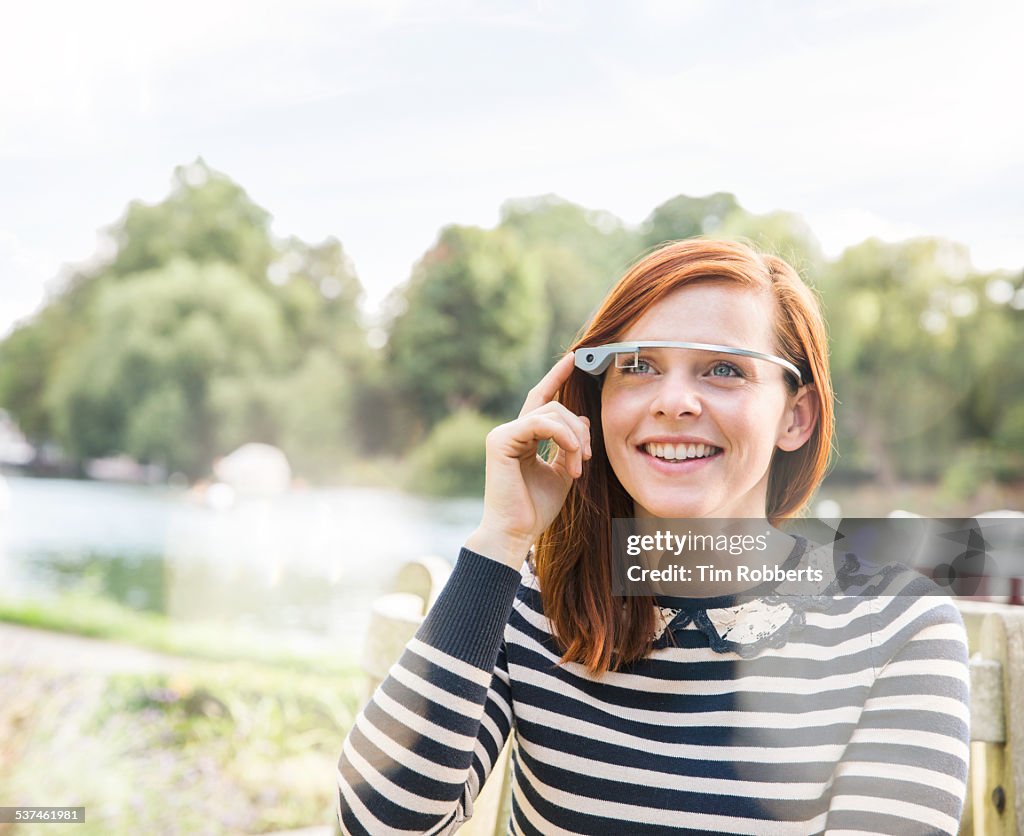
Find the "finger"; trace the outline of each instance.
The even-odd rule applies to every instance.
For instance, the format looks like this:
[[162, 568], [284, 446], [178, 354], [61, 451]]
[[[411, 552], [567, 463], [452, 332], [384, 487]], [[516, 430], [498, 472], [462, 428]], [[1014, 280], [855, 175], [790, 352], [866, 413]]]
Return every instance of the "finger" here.
[[590, 423], [588, 418], [574, 413], [563, 404], [555, 400], [539, 408], [538, 412], [545, 414], [556, 414], [567, 422], [574, 430], [579, 438], [583, 455], [588, 458], [591, 454]]
[[584, 457], [583, 459], [582, 450], [568, 450], [559, 446], [556, 456], [551, 460], [550, 464], [560, 469], [572, 479], [576, 479], [582, 475]]
[[571, 479], [575, 479], [577, 475], [570, 457], [570, 453], [562, 448], [558, 448], [558, 452], [554, 459], [551, 460], [550, 465], [556, 469], [563, 473]]
[[535, 413], [504, 425], [493, 433], [499, 452], [512, 457], [521, 457], [535, 454], [538, 440], [551, 440], [559, 447], [568, 451], [580, 449], [579, 440], [574, 432], [560, 416], [550, 413]]
[[559, 389], [571, 374], [574, 368], [574, 352], [569, 352], [559, 359], [547, 373], [528, 393], [520, 413], [520, 417], [553, 400]]
[[566, 474], [572, 478], [576, 478], [582, 475], [584, 455], [584, 446], [571, 424], [561, 415], [540, 413], [550, 434], [549, 438], [557, 446], [558, 451], [551, 461], [551, 465], [560, 465]]
[[583, 425], [578, 416], [576, 416], [562, 405], [552, 402], [547, 408], [559, 407], [551, 412], [542, 411], [538, 414], [545, 414], [558, 421], [564, 423], [572, 433], [578, 445], [567, 449], [559, 445], [559, 455], [555, 459], [560, 459], [566, 472], [574, 478], [581, 476], [584, 461], [590, 457], [588, 452], [589, 440], [585, 436], [581, 437], [580, 433]]
[[592, 446], [591, 425], [591, 421], [589, 417], [585, 415], [581, 415], [580, 417], [583, 422], [585, 422], [587, 429], [587, 439], [586, 450], [587, 458], [592, 457]]

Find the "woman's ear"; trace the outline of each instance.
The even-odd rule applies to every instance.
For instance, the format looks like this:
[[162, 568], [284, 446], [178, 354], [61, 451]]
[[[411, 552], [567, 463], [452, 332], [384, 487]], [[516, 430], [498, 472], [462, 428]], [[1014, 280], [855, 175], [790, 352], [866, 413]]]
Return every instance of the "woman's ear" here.
[[779, 433], [776, 446], [787, 452], [795, 451], [804, 445], [811, 436], [818, 421], [820, 404], [814, 384], [807, 384], [799, 389], [796, 395], [792, 396], [780, 422]]

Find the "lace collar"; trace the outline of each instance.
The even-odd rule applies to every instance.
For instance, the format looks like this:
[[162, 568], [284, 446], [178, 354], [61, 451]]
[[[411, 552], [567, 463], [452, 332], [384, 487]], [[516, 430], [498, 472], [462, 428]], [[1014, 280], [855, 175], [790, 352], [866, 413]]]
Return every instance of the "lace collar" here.
[[[803, 581], [798, 583], [770, 582], [743, 593], [707, 599], [657, 598], [660, 624], [654, 635], [654, 650], [676, 645], [675, 634], [684, 630], [698, 629], [707, 636], [710, 648], [717, 653], [734, 653], [744, 658], [756, 656], [768, 648], [777, 648], [786, 644], [792, 633], [806, 625], [806, 612], [827, 610], [835, 596], [840, 594], [837, 577], [828, 583], [829, 576], [834, 576], [832, 546], [812, 548], [804, 537], [798, 537], [793, 550], [781, 566], [785, 569], [800, 567], [822, 568], [822, 581], [818, 583]], [[848, 561], [844, 569], [847, 575], [856, 569]]]

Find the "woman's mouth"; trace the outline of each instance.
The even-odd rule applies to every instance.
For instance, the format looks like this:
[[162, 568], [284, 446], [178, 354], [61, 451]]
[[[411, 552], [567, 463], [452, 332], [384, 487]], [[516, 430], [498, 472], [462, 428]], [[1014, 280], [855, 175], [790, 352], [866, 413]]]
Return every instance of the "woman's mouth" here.
[[651, 443], [642, 445], [637, 448], [643, 455], [646, 461], [659, 472], [674, 473], [683, 473], [698, 469], [721, 456], [724, 452], [722, 448], [713, 445], [699, 444], [670, 444]]

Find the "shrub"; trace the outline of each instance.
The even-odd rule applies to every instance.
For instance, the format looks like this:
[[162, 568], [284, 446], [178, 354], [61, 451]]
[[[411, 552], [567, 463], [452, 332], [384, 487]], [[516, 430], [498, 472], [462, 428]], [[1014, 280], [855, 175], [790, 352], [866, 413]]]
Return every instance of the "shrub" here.
[[982, 486], [992, 481], [997, 474], [999, 455], [989, 446], [981, 442], [967, 445], [959, 451], [943, 474], [941, 484], [943, 492], [948, 498], [959, 501], [972, 498], [981, 490]]
[[485, 476], [485, 436], [501, 421], [480, 414], [470, 409], [462, 409], [439, 422], [425, 439], [412, 453], [407, 487], [414, 492], [440, 496], [482, 496]]

